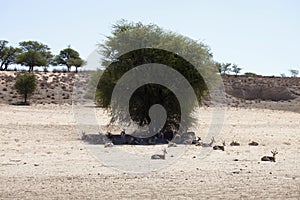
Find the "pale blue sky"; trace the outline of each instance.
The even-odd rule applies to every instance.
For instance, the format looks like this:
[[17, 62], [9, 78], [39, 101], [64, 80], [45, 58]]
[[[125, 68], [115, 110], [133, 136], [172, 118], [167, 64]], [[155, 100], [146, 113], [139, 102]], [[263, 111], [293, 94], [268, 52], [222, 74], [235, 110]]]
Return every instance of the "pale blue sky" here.
[[192, 1], [158, 0], [144, 1], [138, 0], [116, 1], [86, 0], [82, 1], [70, 0], [0, 0], [1, 4], [0, 16], [1, 20], [0, 39], [7, 39], [13, 46], [17, 46], [18, 42], [26, 40], [36, 40], [47, 44], [55, 54], [70, 44], [75, 49], [85, 58], [96, 48], [96, 44], [105, 40], [104, 35], [109, 35], [111, 31], [111, 25], [122, 18], [130, 21], [148, 23], [154, 23], [168, 30], [174, 31], [197, 40], [201, 41], [210, 47], [216, 61], [236, 63], [243, 68], [243, 72], [249, 71], [267, 75], [279, 75], [283, 73], [289, 75], [288, 69], [300, 69], [300, 1], [294, 0], [222, 0]]

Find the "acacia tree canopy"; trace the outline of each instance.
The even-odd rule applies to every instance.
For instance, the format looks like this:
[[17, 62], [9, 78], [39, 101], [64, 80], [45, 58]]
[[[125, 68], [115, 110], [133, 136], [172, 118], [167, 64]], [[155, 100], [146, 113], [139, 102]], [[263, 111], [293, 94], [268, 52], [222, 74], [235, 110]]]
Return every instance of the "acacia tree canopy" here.
[[11, 46], [7, 47], [8, 41], [4, 40], [0, 40], [0, 70], [7, 70], [9, 65], [14, 64], [16, 61], [16, 57], [21, 51], [21, 49], [19, 48], [15, 48]]
[[14, 86], [18, 93], [22, 95], [24, 98], [24, 103], [27, 104], [27, 100], [29, 96], [33, 94], [37, 87], [36, 78], [34, 74], [30, 73], [26, 73], [17, 77], [16, 82]]
[[51, 52], [50, 53], [50, 48], [46, 45], [38, 42], [36, 41], [25, 41], [19, 43], [22, 53], [21, 53], [17, 56], [16, 63], [19, 64], [29, 67], [29, 71], [32, 72], [34, 67], [40, 67], [42, 66], [47, 67], [52, 61], [53, 56]]
[[[199, 102], [189, 102], [188, 97], [186, 102], [188, 105], [188, 115], [189, 126], [194, 122], [191, 114], [196, 104], [201, 102], [203, 96], [207, 91], [207, 87], [202, 76], [196, 71], [200, 68], [203, 73], [212, 74], [217, 72], [211, 68], [214, 64], [212, 60], [212, 55], [207, 46], [199, 42], [173, 32], [167, 31], [153, 24], [145, 25], [141, 23], [132, 23], [122, 20], [113, 26], [112, 35], [107, 37], [107, 39], [104, 43], [99, 45], [101, 54], [103, 55], [103, 60], [102, 65], [106, 67], [97, 86], [96, 95], [96, 101], [98, 105], [107, 108], [111, 106], [111, 97], [114, 87], [123, 74], [136, 66], [148, 63], [161, 63], [173, 68], [182, 74], [189, 82], [193, 88]], [[161, 104], [167, 112], [167, 119], [164, 130], [177, 129], [181, 118], [180, 107], [176, 98], [169, 89], [158, 85], [149, 84], [141, 87], [135, 91], [130, 100], [130, 111], [131, 119], [141, 126], [148, 125], [151, 121], [148, 113], [150, 107], [154, 104]], [[117, 109], [112, 111], [113, 121], [118, 120], [124, 120], [123, 114]], [[187, 61], [192, 61], [195, 66]], [[175, 82], [177, 80], [169, 80]]]
[[289, 70], [289, 72], [290, 72], [292, 77], [297, 77], [299, 73], [299, 70], [293, 69]]
[[76, 73], [78, 69], [78, 68], [85, 64], [85, 63], [80, 57], [79, 53], [75, 50], [69, 47], [60, 51], [59, 55], [56, 56], [53, 63], [55, 65], [62, 65], [67, 66], [68, 71], [70, 71], [72, 66], [74, 66], [76, 69]]
[[239, 67], [235, 64], [233, 64], [232, 67], [232, 72], [236, 73], [235, 74], [236, 77], [240, 72], [240, 71], [243, 69]]

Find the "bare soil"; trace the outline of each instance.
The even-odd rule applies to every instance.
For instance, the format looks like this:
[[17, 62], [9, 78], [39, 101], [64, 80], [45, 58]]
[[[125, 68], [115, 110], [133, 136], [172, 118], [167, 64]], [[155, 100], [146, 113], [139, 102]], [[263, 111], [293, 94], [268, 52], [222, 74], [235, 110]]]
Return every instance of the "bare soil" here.
[[[225, 199], [300, 199], [300, 125], [300, 113], [262, 109], [228, 108], [221, 134], [216, 139], [219, 145], [224, 139], [227, 144], [224, 151], [210, 151], [204, 158], [200, 153], [203, 147], [190, 146], [180, 158], [160, 170], [143, 173], [135, 173], [117, 169], [95, 158], [88, 150], [87, 146], [80, 139], [73, 114], [72, 107], [67, 105], [52, 105], [15, 106], [3, 104], [0, 107], [0, 199], [200, 199], [204, 198]], [[196, 130], [196, 134], [204, 139], [210, 126], [211, 107], [197, 111], [201, 126]], [[98, 147], [104, 149], [108, 158], [117, 147], [145, 156], [152, 162], [148, 156], [149, 147], [140, 147], [120, 146], [105, 149], [102, 144]], [[263, 162], [259, 159], [265, 155], [271, 156], [270, 151], [276, 147], [279, 153], [276, 158], [276, 162]], [[173, 159], [173, 155], [185, 145], [167, 149], [166, 162]], [[100, 125], [104, 125], [109, 117], [100, 110], [98, 116]], [[234, 140], [238, 141], [241, 145], [236, 147], [227, 145]], [[248, 143], [253, 140], [259, 142], [259, 146], [249, 146]], [[156, 146], [154, 150], [159, 152], [162, 146]], [[127, 159], [120, 156], [120, 163]]]

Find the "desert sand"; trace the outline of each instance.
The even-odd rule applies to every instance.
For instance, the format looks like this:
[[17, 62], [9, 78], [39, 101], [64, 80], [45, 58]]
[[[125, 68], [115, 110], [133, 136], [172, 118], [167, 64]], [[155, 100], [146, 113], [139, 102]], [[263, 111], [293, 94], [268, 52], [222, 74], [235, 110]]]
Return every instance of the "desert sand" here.
[[[163, 167], [158, 170], [137, 173], [122, 169], [122, 163], [118, 169], [113, 166], [96, 158], [89, 150], [89, 146], [80, 139], [74, 118], [72, 106], [68, 105], [51, 105], [14, 106], [2, 104], [0, 110], [0, 199], [201, 199], [205, 198], [218, 199], [300, 199], [300, 114], [295, 112], [260, 109], [227, 108], [223, 129], [216, 139], [219, 145], [224, 139], [227, 144], [224, 151], [209, 151], [205, 157], [201, 152], [202, 147], [178, 145], [180, 146], [167, 149], [166, 161], [159, 161], [151, 160], [148, 154], [161, 149], [165, 145], [150, 147], [115, 146], [111, 148], [104, 148], [102, 144], [96, 147], [104, 149], [105, 157], [109, 159], [110, 154], [117, 149], [143, 156], [150, 162], [161, 162]], [[198, 110], [200, 125], [195, 133], [204, 139], [210, 125], [210, 108]], [[279, 153], [276, 158], [276, 162], [263, 162], [259, 159], [264, 155], [271, 156], [270, 151], [276, 148]], [[104, 112], [100, 112], [99, 121], [105, 125], [108, 117]], [[238, 141], [242, 146], [229, 146], [229, 143], [234, 140]], [[259, 146], [249, 146], [248, 143], [253, 140], [259, 142]], [[175, 159], [177, 151], [185, 153]], [[125, 163], [126, 157], [119, 160]], [[171, 160], [167, 166], [163, 164]]]

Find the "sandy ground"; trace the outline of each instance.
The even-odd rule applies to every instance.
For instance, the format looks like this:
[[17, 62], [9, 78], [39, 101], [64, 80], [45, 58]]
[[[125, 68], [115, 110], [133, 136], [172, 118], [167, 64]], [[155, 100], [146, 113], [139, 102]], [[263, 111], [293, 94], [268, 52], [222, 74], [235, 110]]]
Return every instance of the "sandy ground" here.
[[[201, 153], [202, 147], [180, 145], [174, 148], [167, 148], [168, 153], [165, 161], [154, 161], [147, 155], [160, 150], [163, 146], [149, 147], [141, 147], [119, 146], [105, 149], [102, 145], [87, 146], [81, 141], [76, 128], [72, 107], [54, 105], [25, 107], [0, 105], [0, 199], [200, 199], [205, 198], [224, 199], [300, 199], [300, 114], [291, 112], [253, 109], [235, 109], [231, 108], [227, 110], [224, 125], [221, 133], [216, 139], [219, 144], [224, 140], [229, 144], [232, 140], [236, 140], [242, 144], [236, 147], [226, 146], [224, 151], [211, 151], [205, 156]], [[161, 166], [160, 170], [155, 171], [149, 170], [143, 173], [135, 173], [122, 167], [122, 163], [126, 164], [126, 155], [119, 157], [121, 164], [117, 166], [110, 163], [109, 158], [116, 151], [134, 153], [151, 165]], [[200, 109], [199, 114], [200, 128], [195, 132], [204, 139], [210, 127], [209, 123], [211, 115], [211, 109]], [[261, 162], [260, 158], [265, 155], [271, 156], [270, 152], [274, 147], [278, 149], [277, 162]], [[90, 152], [90, 148], [98, 148], [103, 153], [102, 157], [108, 160], [99, 160]], [[250, 139], [259, 142], [259, 147], [248, 146]], [[136, 162], [130, 166], [144, 166]], [[103, 116], [103, 124], [108, 116]]]

